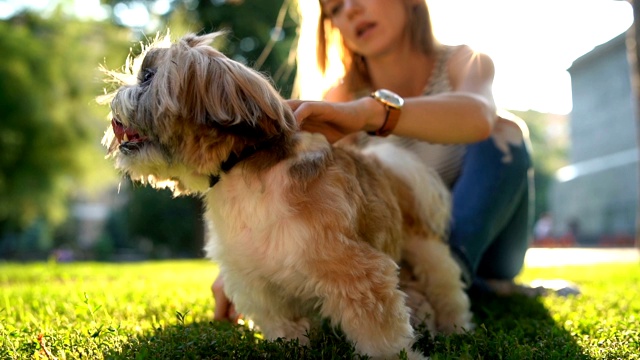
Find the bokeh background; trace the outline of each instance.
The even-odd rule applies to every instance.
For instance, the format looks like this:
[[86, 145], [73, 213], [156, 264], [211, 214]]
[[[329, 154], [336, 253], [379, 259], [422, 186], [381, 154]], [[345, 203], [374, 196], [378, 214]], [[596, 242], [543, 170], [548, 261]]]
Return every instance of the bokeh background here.
[[[21, 261], [53, 259], [60, 261], [92, 260], [113, 261], [201, 257], [205, 234], [200, 200], [192, 197], [173, 198], [169, 191], [159, 191], [134, 184], [114, 171], [99, 141], [109, 124], [107, 107], [96, 104], [95, 98], [110, 89], [98, 67], [120, 69], [128, 55], [139, 52], [141, 43], [170, 27], [173, 36], [226, 29], [230, 31], [220, 49], [228, 56], [268, 74], [284, 97], [314, 98], [328, 85], [313, 77], [313, 35], [299, 24], [305, 16], [314, 17], [315, 0], [228, 0], [86, 1], [60, 0], [56, 1], [0, 1], [0, 259]], [[607, 0], [564, 1], [562, 6], [552, 1], [448, 1], [433, 0], [432, 12], [436, 33], [443, 43], [467, 43], [493, 56], [498, 70], [495, 91], [498, 104], [528, 122], [534, 153], [536, 190], [535, 216], [531, 231], [534, 246], [557, 247], [632, 247], [636, 245], [638, 190], [638, 148], [635, 45], [632, 2]], [[561, 79], [557, 84], [550, 74], [556, 71]], [[298, 43], [310, 48], [296, 53]], [[552, 100], [563, 100], [559, 105], [550, 105]], [[508, 64], [520, 65], [507, 72]]]

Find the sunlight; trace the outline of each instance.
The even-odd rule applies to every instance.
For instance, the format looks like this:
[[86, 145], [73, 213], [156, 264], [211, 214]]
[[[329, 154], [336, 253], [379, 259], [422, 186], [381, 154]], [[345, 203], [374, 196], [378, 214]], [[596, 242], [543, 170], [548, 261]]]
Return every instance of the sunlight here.
[[255, 324], [253, 320], [250, 319], [245, 321], [244, 319], [240, 318], [237, 320], [237, 324], [244, 326], [246, 325], [249, 329], [253, 330], [255, 328]]
[[[583, 0], [564, 0], [560, 2], [551, 0], [529, 1], [487, 0], [482, 2], [473, 0], [428, 0], [429, 7], [436, 37], [445, 45], [467, 44], [477, 51], [488, 54], [495, 62], [496, 72], [493, 89], [496, 102], [499, 107], [515, 110], [532, 110], [566, 115], [572, 109], [571, 80], [567, 70], [576, 59], [594, 48], [627, 30], [634, 20], [630, 4], [625, 1]], [[319, 7], [317, 1], [298, 1], [303, 21], [298, 52], [298, 83], [301, 99], [319, 99], [324, 91], [336, 82], [343, 70], [337, 53], [331, 53], [333, 67], [328, 69], [328, 75], [324, 80], [316, 68], [315, 54], [317, 21], [319, 14]]]
[[73, 13], [83, 19], [104, 20], [108, 17], [108, 11], [101, 5], [100, 0], [76, 0], [64, 2], [62, 1], [38, 0], [6, 0], [0, 2], [0, 19], [5, 19], [10, 17], [21, 11], [27, 9], [34, 10], [40, 13], [49, 13], [58, 6], [62, 6], [66, 10]]
[[98, 20], [105, 20], [108, 16], [108, 10], [102, 7], [99, 0], [74, 0], [74, 7], [76, 14], [82, 18], [88, 18]]
[[579, 162], [560, 168], [556, 173], [556, 179], [560, 182], [565, 182], [573, 180], [578, 177], [600, 172], [627, 165], [633, 164], [638, 162], [639, 158], [638, 152], [636, 148], [627, 150], [588, 160]]
[[21, 1], [13, 0], [7, 0], [5, 1], [0, 1], [0, 19], [6, 19], [12, 16], [18, 12], [30, 8], [34, 8], [45, 9], [48, 5], [48, 0], [19, 0]]
[[318, 21], [320, 14], [320, 7], [316, 1], [309, 1], [303, 0], [298, 2], [301, 19], [299, 46], [297, 50], [298, 72], [296, 78], [296, 87], [299, 89], [300, 99], [309, 100], [320, 100], [326, 90], [336, 83], [343, 73], [344, 69], [341, 65], [339, 50], [333, 47], [329, 50], [330, 61], [324, 79], [317, 66], [316, 59], [316, 36]]
[[131, 27], [143, 27], [150, 22], [150, 16], [148, 11], [144, 4], [134, 2], [130, 4], [123, 3], [119, 3], [114, 6], [113, 11], [116, 16], [124, 23]]
[[578, 265], [590, 265], [602, 263], [636, 263], [640, 262], [640, 252], [635, 248], [530, 248], [527, 252], [525, 258], [525, 267], [531, 268]]
[[[594, 0], [545, 0], [531, 1], [491, 0], [428, 0], [429, 7], [436, 37], [445, 45], [467, 44], [477, 51], [488, 54], [493, 59], [496, 69], [493, 91], [496, 102], [499, 107], [515, 110], [532, 110], [566, 115], [572, 109], [571, 80], [567, 70], [576, 59], [594, 48], [627, 30], [633, 22], [632, 6], [626, 1]], [[316, 33], [319, 8], [317, 1], [297, 1], [303, 21], [300, 31], [300, 46], [297, 53], [298, 73], [296, 86], [300, 98], [310, 100], [321, 99], [323, 93], [337, 81], [343, 72], [337, 49], [330, 50], [330, 66], [327, 70], [327, 76], [323, 78], [316, 67]], [[48, 0], [0, 1], [0, 18], [6, 18], [23, 8], [44, 10], [51, 4]], [[113, 9], [134, 26], [143, 26], [151, 20], [147, 9], [134, 4], [128, 5], [121, 4]], [[73, 5], [79, 15], [98, 19], [104, 17], [104, 10], [97, 0], [86, 1], [74, 0]], [[168, 0], [162, 0], [155, 3], [153, 11], [161, 13], [167, 10]]]
[[499, 106], [515, 110], [526, 110], [533, 109], [538, 111], [565, 114], [570, 112], [572, 107], [570, 77], [567, 70], [574, 60], [629, 28], [633, 20], [631, 5], [626, 1], [580, 0], [565, 0], [560, 2], [550, 0], [530, 1], [489, 0], [480, 2], [465, 0], [428, 0], [435, 33], [438, 39], [445, 44], [465, 44], [492, 57], [496, 66], [496, 74], [494, 84], [494, 96]]

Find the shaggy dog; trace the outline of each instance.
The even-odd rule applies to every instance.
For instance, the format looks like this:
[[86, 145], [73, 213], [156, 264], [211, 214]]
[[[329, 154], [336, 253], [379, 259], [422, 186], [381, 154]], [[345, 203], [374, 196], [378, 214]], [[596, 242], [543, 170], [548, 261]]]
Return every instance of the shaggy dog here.
[[[450, 201], [448, 192], [436, 174], [421, 164], [413, 155], [390, 144], [362, 150], [330, 145], [322, 135], [300, 132], [292, 111], [263, 75], [227, 57], [209, 45], [218, 34], [200, 35], [187, 35], [172, 45], [165, 37], [146, 47], [137, 59], [127, 62], [124, 73], [108, 72], [122, 86], [109, 96], [112, 122], [103, 140], [117, 168], [135, 180], [157, 187], [171, 187], [175, 194], [194, 194], [204, 198], [208, 230], [207, 255], [219, 264], [225, 285], [225, 291], [240, 313], [254, 320], [267, 338], [297, 338], [304, 343], [313, 318], [322, 317], [341, 329], [359, 352], [377, 358], [392, 358], [405, 348], [411, 358], [423, 358], [411, 348], [415, 336], [409, 319], [428, 320], [439, 331], [449, 333], [471, 328], [469, 301], [463, 289], [458, 265], [451, 258], [444, 238], [449, 219]], [[401, 285], [398, 263], [406, 262], [411, 273]]]

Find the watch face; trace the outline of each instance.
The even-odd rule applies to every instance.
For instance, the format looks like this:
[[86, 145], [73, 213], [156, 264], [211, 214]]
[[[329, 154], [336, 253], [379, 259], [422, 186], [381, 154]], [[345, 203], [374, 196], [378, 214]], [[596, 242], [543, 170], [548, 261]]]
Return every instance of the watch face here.
[[397, 108], [401, 108], [404, 102], [403, 98], [396, 94], [388, 90], [384, 89], [380, 89], [374, 92], [374, 96], [379, 99], [384, 103], [392, 107]]

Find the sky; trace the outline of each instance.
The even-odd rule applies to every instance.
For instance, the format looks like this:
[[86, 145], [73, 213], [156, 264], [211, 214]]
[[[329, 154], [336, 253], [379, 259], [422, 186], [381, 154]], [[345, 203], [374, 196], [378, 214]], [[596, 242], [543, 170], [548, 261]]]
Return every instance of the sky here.
[[[567, 114], [572, 109], [570, 76], [567, 70], [574, 60], [625, 31], [631, 26], [633, 20], [632, 9], [627, 1], [615, 0], [428, 0], [435, 33], [439, 40], [446, 44], [466, 44], [478, 51], [486, 53], [493, 59], [496, 69], [493, 91], [498, 107], [514, 110], [533, 110], [546, 113]], [[45, 10], [51, 3], [46, 0], [0, 0], [0, 19], [5, 18], [18, 7], [30, 6]], [[75, 10], [81, 16], [97, 18], [106, 16], [98, 0], [75, 0]], [[124, 16], [139, 22], [149, 18], [142, 9], [120, 8]], [[300, 4], [311, 4], [307, 9], [303, 7], [304, 15], [317, 19], [317, 7], [315, 1], [302, 0]], [[301, 31], [303, 39], [314, 39], [315, 24]], [[168, 7], [168, 0], [157, 1], [159, 12]], [[318, 97], [314, 92], [301, 94], [307, 98]], [[310, 47], [308, 54], [314, 51], [310, 41], [304, 40]], [[311, 78], [305, 81], [317, 82], [320, 80]]]

